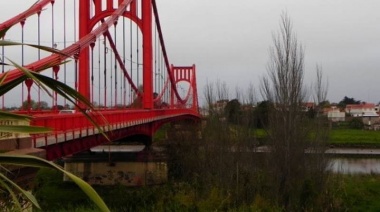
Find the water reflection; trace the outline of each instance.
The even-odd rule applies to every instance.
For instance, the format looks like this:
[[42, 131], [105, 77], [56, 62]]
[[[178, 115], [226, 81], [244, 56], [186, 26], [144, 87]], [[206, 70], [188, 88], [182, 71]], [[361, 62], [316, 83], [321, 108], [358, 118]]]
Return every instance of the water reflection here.
[[330, 170], [337, 173], [354, 174], [361, 174], [380, 173], [380, 158], [332, 158], [330, 161]]

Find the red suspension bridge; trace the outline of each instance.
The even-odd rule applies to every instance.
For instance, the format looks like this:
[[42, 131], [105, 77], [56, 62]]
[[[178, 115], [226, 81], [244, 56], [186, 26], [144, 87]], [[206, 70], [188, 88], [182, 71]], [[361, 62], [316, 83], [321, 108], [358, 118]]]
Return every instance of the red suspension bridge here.
[[[21, 71], [6, 64], [7, 58], [34, 72], [38, 72], [60, 81], [78, 91], [94, 105], [94, 110], [88, 111], [112, 140], [117, 140], [132, 136], [141, 136], [149, 138], [165, 123], [183, 119], [199, 119], [195, 66], [175, 66], [171, 64], [166, 50], [157, 7], [155, 0], [39, 0], [23, 12], [0, 23], [0, 30], [7, 30], [1, 39], [5, 41], [16, 41], [29, 44], [44, 45], [56, 49], [58, 53], [47, 52], [37, 48], [30, 48], [24, 45], [18, 46], [1, 46], [1, 76], [7, 74], [3, 84], [15, 82], [25, 74]], [[51, 160], [91, 148], [107, 141], [83, 114], [75, 111], [87, 109], [83, 104], [66, 114], [59, 113], [59, 109], [72, 107], [66, 99], [53, 92], [49, 94], [30, 79], [26, 80], [2, 97], [1, 104], [4, 110], [8, 104], [23, 105], [22, 110], [16, 112], [32, 115], [31, 125], [49, 127], [54, 131], [45, 134], [31, 135], [34, 148], [42, 148], [46, 150], [46, 157]], [[52, 105], [50, 111], [45, 108], [47, 102]]]

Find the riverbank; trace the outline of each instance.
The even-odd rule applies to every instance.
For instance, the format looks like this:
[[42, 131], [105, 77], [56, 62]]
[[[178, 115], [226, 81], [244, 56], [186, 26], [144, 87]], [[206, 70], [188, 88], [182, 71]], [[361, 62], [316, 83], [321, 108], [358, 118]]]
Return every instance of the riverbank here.
[[342, 179], [338, 181], [342, 185], [336, 185], [335, 191], [337, 195], [337, 199], [342, 201], [344, 206], [341, 211], [380, 211], [380, 204], [379, 200], [380, 192], [380, 175], [376, 174], [371, 174], [359, 175], [344, 175], [338, 176]]
[[[276, 211], [277, 208], [272, 205], [260, 196], [255, 197], [251, 203], [240, 205], [234, 208], [231, 201], [231, 197], [226, 193], [221, 192], [218, 187], [215, 186], [209, 189], [208, 192], [202, 191], [205, 195], [202, 196], [196, 185], [185, 183], [169, 183], [164, 185], [152, 187], [132, 188], [119, 185], [103, 187], [95, 187], [98, 193], [102, 196], [109, 207], [114, 211], [208, 211], [228, 208], [232, 211]], [[331, 177], [330, 184], [334, 188], [330, 190], [333, 194], [325, 194], [334, 198], [330, 200], [331, 206], [334, 211], [380, 211], [380, 202], [377, 200], [380, 195], [380, 175], [346, 175], [336, 174]], [[96, 211], [96, 210], [80, 189], [71, 182], [61, 182], [61, 173], [51, 170], [45, 170], [36, 177], [41, 186], [36, 192], [37, 197], [46, 211]]]
[[[119, 185], [95, 188], [113, 211], [213, 211], [217, 210], [228, 211], [279, 211], [283, 208], [273, 200], [271, 191], [278, 191], [272, 181], [268, 180], [270, 176], [264, 168], [269, 167], [265, 160], [260, 160], [262, 154], [237, 154], [227, 151], [238, 143], [249, 148], [253, 138], [252, 134], [239, 133], [239, 131], [221, 130], [223, 126], [217, 125], [214, 130], [204, 132], [202, 139], [197, 140], [190, 132], [174, 134], [178, 136], [166, 144], [167, 154], [171, 157], [168, 161], [169, 182], [164, 185], [149, 187], [132, 188]], [[365, 193], [373, 186], [375, 188], [380, 187], [380, 176], [372, 173], [367, 175], [354, 175], [331, 172], [323, 172], [319, 179], [326, 179], [323, 184], [318, 181], [312, 181], [312, 177], [319, 177], [314, 174], [303, 181], [299, 201], [306, 205], [309, 210], [317, 210], [344, 211], [363, 208], [376, 211], [378, 191]], [[55, 185], [47, 180], [35, 183], [40, 186], [35, 192], [45, 210], [64, 211], [93, 211], [90, 204], [86, 203], [85, 197], [81, 198], [81, 193], [68, 183]], [[368, 136], [367, 131], [345, 130], [335, 131], [330, 133], [337, 133], [334, 138], [329, 141], [329, 145], [334, 148], [327, 151], [334, 151], [338, 150], [345, 154], [358, 154], [351, 148], [338, 148], [332, 144], [344, 136], [339, 136], [347, 133], [351, 134], [350, 143], [356, 145], [364, 136]], [[363, 153], [370, 155], [371, 151], [378, 153], [378, 148], [369, 149], [369, 145], [365, 146]], [[362, 206], [353, 205], [352, 202], [359, 202], [363, 199], [362, 194], [368, 201]], [[371, 133], [371, 136], [380, 137], [380, 133]], [[298, 158], [294, 164], [299, 164], [300, 161], [307, 162]], [[63, 178], [58, 176], [53, 178], [55, 180]], [[260, 138], [266, 139], [261, 133]], [[51, 176], [46, 172], [44, 176]], [[65, 208], [60, 209], [63, 204]], [[314, 160], [315, 163], [321, 160]]]
[[354, 156], [361, 157], [380, 157], [380, 148], [365, 147], [361, 148], [347, 147], [339, 147], [337, 148], [329, 148], [324, 152], [328, 155], [334, 156], [338, 156], [343, 157], [343, 156], [352, 157], [356, 157]]

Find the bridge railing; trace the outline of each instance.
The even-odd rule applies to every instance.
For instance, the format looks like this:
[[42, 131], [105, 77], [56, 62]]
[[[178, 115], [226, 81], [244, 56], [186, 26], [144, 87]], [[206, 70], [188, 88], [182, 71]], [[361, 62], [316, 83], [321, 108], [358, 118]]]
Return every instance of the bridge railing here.
[[[53, 131], [49, 133], [31, 135], [34, 143], [35, 147], [41, 147], [63, 142], [100, 133], [98, 129], [81, 113], [75, 113], [73, 114], [64, 114], [36, 115], [32, 120], [31, 125], [38, 126], [50, 127]], [[91, 117], [96, 121], [104, 132], [110, 132], [119, 129], [153, 122], [159, 120], [170, 118], [177, 116], [188, 115], [198, 116], [198, 112], [191, 109], [174, 109], [166, 108], [168, 109], [144, 110], [137, 109], [131, 110], [105, 110], [100, 112], [98, 111], [90, 112]]]

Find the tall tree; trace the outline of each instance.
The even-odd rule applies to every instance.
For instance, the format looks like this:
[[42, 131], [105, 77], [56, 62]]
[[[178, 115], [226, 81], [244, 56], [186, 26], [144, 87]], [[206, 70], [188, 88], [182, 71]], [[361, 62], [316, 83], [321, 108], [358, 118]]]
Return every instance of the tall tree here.
[[46, 101], [43, 101], [39, 102], [39, 108], [42, 109], [49, 109], [49, 106], [47, 102]]
[[214, 87], [212, 83], [208, 82], [207, 83], [204, 89], [204, 95], [207, 105], [208, 110], [210, 115], [213, 115], [215, 111], [213, 106], [216, 100], [214, 92]]
[[345, 96], [338, 104], [339, 107], [344, 108], [345, 108], [347, 104], [360, 104], [361, 102], [360, 100], [356, 100], [353, 98], [352, 98]]
[[316, 68], [316, 82], [314, 85], [314, 100], [317, 105], [319, 105], [326, 100], [327, 96], [328, 88], [328, 82], [327, 80], [325, 84], [323, 81], [323, 74], [322, 67], [321, 65], [317, 65]]
[[227, 100], [230, 98], [228, 97], [229, 91], [228, 87], [226, 83], [227, 82], [222, 82], [218, 79], [215, 85], [216, 85], [217, 100]]
[[[306, 91], [303, 84], [304, 74], [304, 51], [293, 31], [292, 23], [287, 14], [282, 14], [280, 24], [280, 29], [278, 33], [273, 35], [273, 41], [274, 45], [270, 50], [270, 58], [267, 68], [268, 76], [262, 78], [261, 90], [263, 98], [273, 103], [274, 105], [269, 112], [267, 129], [270, 152], [268, 155], [268, 163], [267, 170], [272, 188], [270, 194], [277, 204], [287, 210], [304, 210], [310, 207], [310, 202], [314, 199], [313, 195], [319, 192], [322, 188], [326, 165], [325, 160], [321, 160], [321, 157], [314, 157], [318, 155], [323, 155], [323, 140], [318, 139], [318, 141], [313, 137], [315, 129], [308, 118], [306, 113], [302, 109], [302, 104], [306, 98]], [[307, 148], [309, 152], [314, 152], [312, 157], [304, 152]]]
[[27, 100], [23, 102], [21, 108], [24, 110], [31, 109], [35, 109], [37, 104], [36, 103], [34, 100], [30, 100], [30, 102], [28, 102]]

